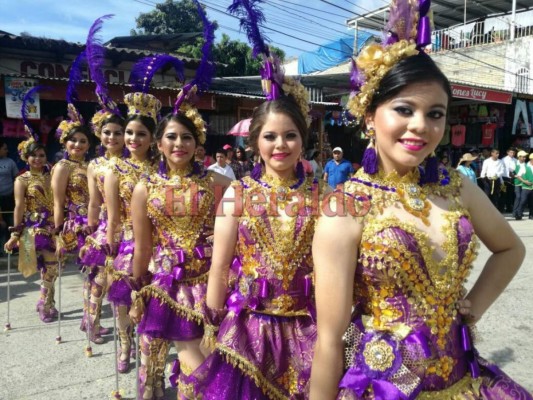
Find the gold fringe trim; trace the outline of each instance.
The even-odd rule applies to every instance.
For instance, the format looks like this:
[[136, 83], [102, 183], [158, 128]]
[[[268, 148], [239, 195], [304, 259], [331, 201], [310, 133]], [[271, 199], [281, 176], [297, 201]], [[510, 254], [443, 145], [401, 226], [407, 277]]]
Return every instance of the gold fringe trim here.
[[289, 400], [289, 398], [285, 395], [268, 379], [264, 376], [258, 368], [247, 359], [234, 351], [228, 347], [217, 342], [216, 348], [224, 357], [229, 364], [240, 369], [243, 373], [254, 381], [254, 382], [263, 392], [267, 396], [272, 400]]
[[482, 382], [482, 378], [472, 378], [470, 374], [467, 374], [460, 380], [451, 386], [443, 390], [435, 391], [426, 391], [422, 392], [417, 396], [417, 400], [474, 400], [479, 398], [480, 394], [479, 390]]
[[150, 297], [158, 298], [157, 299], [169, 307], [178, 315], [190, 321], [196, 322], [198, 324], [203, 324], [203, 313], [198, 311], [193, 310], [189, 308], [179, 304], [166, 293], [162, 288], [156, 287], [152, 285], [148, 285], [141, 289], [140, 294], [147, 301]]

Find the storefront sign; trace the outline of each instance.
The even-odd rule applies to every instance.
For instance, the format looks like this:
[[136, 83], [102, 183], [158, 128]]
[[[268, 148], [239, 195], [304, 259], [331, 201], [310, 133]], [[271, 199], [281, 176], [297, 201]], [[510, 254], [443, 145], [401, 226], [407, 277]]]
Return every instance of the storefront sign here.
[[[28, 90], [38, 85], [38, 80], [25, 78], [5, 77], [5, 92], [6, 112], [7, 118], [22, 118], [21, 111], [22, 103], [24, 96]], [[40, 119], [40, 107], [39, 94], [35, 93], [28, 103], [27, 115], [29, 119]]]
[[494, 103], [511, 104], [512, 100], [512, 95], [511, 93], [493, 90], [477, 88], [463, 85], [451, 84], [452, 94], [455, 99], [456, 98], [467, 99], [479, 101], [483, 101], [489, 103]]

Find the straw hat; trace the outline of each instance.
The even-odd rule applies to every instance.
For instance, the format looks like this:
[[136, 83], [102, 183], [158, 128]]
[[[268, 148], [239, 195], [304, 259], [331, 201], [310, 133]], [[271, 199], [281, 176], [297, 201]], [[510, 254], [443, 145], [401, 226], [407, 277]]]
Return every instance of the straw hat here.
[[474, 156], [470, 153], [464, 153], [459, 161], [458, 165], [460, 165], [464, 162], [473, 161], [477, 159], [478, 157], [479, 156]]
[[528, 155], [528, 153], [522, 150], [521, 150], [517, 153], [517, 157], [527, 157]]

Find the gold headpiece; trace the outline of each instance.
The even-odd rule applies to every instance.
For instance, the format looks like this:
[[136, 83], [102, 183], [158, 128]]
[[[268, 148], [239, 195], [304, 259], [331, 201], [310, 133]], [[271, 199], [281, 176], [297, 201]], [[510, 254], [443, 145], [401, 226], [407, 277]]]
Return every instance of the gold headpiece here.
[[292, 78], [285, 76], [283, 81], [282, 88], [283, 92], [287, 95], [291, 95], [294, 99], [298, 105], [303, 115], [306, 119], [307, 125], [309, 127], [311, 122], [311, 118], [309, 115], [310, 108], [309, 105], [309, 93], [302, 84], [298, 81]]
[[384, 30], [388, 35], [383, 44], [371, 44], [362, 49], [355, 61], [351, 76], [353, 87], [355, 93], [348, 102], [347, 107], [351, 114], [359, 121], [363, 119], [370, 104], [384, 76], [401, 60], [419, 54], [425, 46], [431, 43], [431, 35], [430, 0], [392, 0], [389, 12], [389, 19]]
[[31, 137], [24, 141], [19, 144], [17, 148], [18, 149], [19, 157], [20, 157], [22, 161], [27, 162], [27, 154], [30, 146], [34, 143], [35, 143], [35, 139], [31, 136]]
[[75, 128], [83, 125], [83, 119], [81, 115], [72, 103], [68, 103], [67, 107], [68, 111], [68, 115], [70, 119], [64, 120], [61, 122], [56, 130], [56, 135], [59, 139], [60, 144], [64, 145], [67, 137], [70, 132]]
[[359, 70], [364, 73], [366, 79], [359, 92], [350, 99], [347, 104], [347, 108], [354, 117], [359, 120], [363, 118], [382, 79], [391, 68], [402, 59], [419, 54], [415, 42], [411, 43], [406, 40], [402, 40], [386, 47], [377, 44], [373, 44], [365, 47], [360, 53], [356, 60], [356, 64]]
[[154, 96], [150, 94], [141, 92], [136, 92], [134, 93], [128, 93], [124, 98], [125, 103], [128, 107], [128, 117], [132, 116], [137, 115], [145, 116], [153, 119], [157, 125], [158, 120], [158, 116], [162, 106], [161, 102]]
[[192, 105], [188, 100], [190, 97], [194, 97], [197, 90], [197, 86], [193, 85], [190, 89], [182, 89], [178, 94], [177, 99], [183, 99], [179, 105], [179, 111], [192, 122], [195, 126], [197, 131], [198, 139], [199, 143], [203, 145], [206, 140], [206, 130], [205, 123], [202, 117], [197, 108]]

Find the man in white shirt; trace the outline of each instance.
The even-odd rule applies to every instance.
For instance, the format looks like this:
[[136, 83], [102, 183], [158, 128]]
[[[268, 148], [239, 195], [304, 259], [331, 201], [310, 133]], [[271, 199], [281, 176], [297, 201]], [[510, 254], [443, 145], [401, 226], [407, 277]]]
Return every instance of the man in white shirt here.
[[500, 203], [500, 208], [506, 212], [513, 212], [514, 198], [515, 196], [513, 183], [514, 173], [517, 163], [517, 159], [515, 158], [516, 152], [516, 148], [510, 148], [507, 150], [507, 154], [502, 160], [505, 167], [505, 172], [503, 178], [504, 183], [506, 188], [505, 194], [501, 196]]
[[483, 163], [482, 169], [480, 177], [484, 183], [484, 188], [485, 192], [495, 207], [498, 208], [498, 203], [501, 187], [503, 183], [503, 177], [505, 173], [505, 167], [503, 161], [499, 159], [499, 150], [495, 149], [492, 149], [489, 157]]
[[231, 179], [232, 180], [236, 179], [235, 175], [231, 167], [227, 163], [227, 153], [225, 149], [220, 149], [216, 151], [216, 163], [208, 167], [208, 170], [214, 171]]

